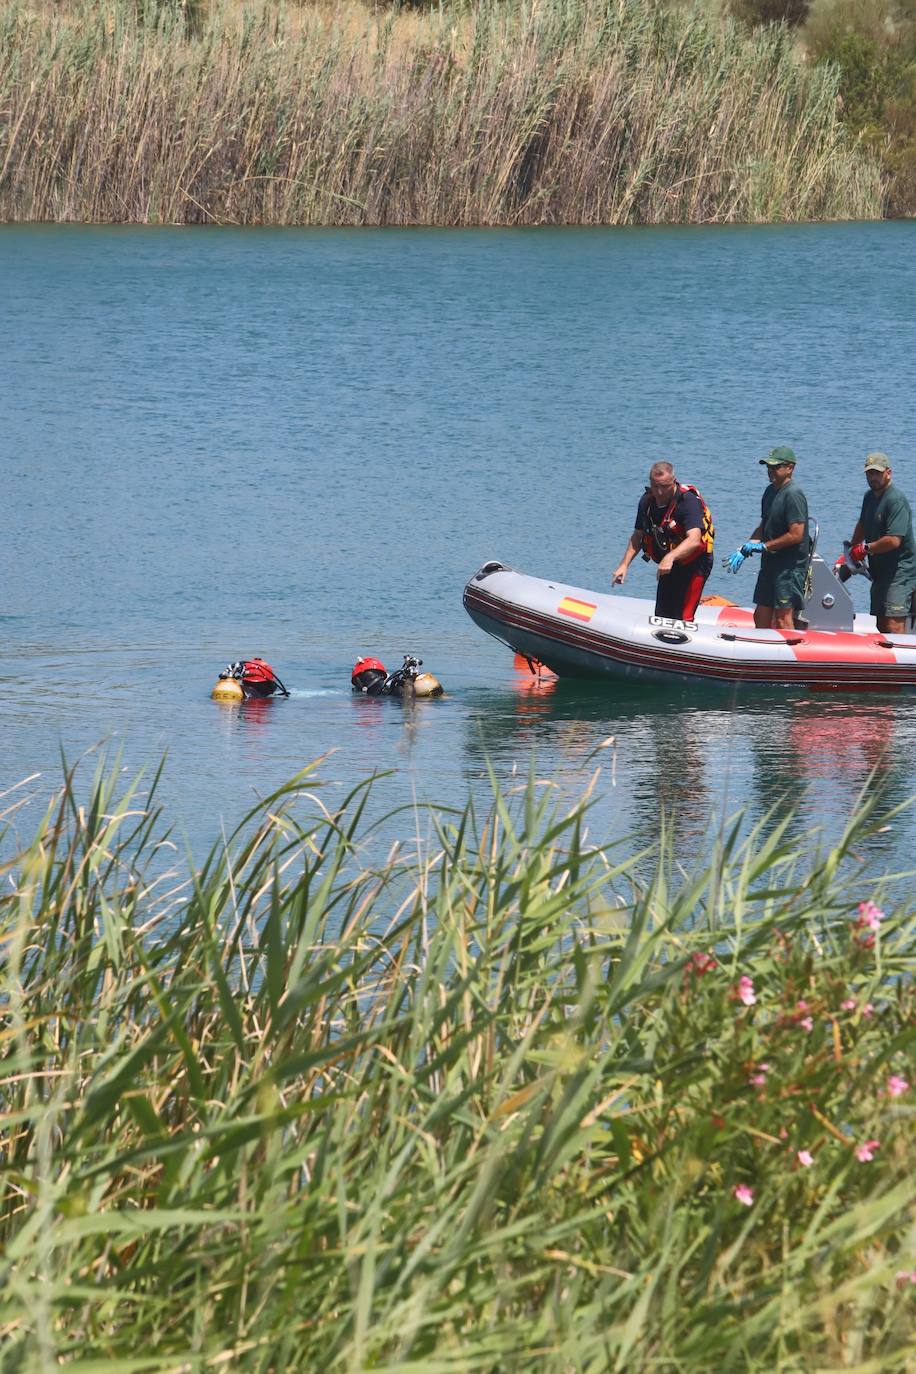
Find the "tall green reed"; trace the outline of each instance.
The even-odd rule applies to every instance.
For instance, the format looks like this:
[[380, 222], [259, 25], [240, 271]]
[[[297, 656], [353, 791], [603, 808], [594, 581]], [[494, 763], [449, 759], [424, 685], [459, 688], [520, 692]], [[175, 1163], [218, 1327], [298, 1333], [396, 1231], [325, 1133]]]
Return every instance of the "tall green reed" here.
[[562, 813], [533, 776], [515, 799], [496, 793], [488, 815], [431, 813], [433, 839], [425, 853], [368, 863], [367, 785], [322, 812], [314, 769], [268, 798], [196, 871], [167, 868], [156, 806], [101, 769], [84, 806], [70, 778], [31, 844], [7, 865], [1, 905], [0, 1369], [281, 1369], [522, 1370], [901, 1369], [912, 1363], [916, 1249], [912, 1218], [913, 916], [878, 912], [881, 890], [857, 878], [856, 846], [875, 818], [863, 808], [834, 851], [798, 855], [775, 817], [746, 834], [735, 821], [693, 873], [682, 873], [663, 838], [655, 854], [608, 851], [588, 838], [588, 801]]
[[877, 166], [851, 142], [838, 117], [835, 74], [830, 66], [809, 70], [799, 63], [783, 30], [747, 34], [732, 23], [639, 0], [490, 0], [426, 15], [377, 15], [357, 7], [332, 12], [212, 9], [189, 29], [183, 14], [165, 9], [157, 24], [126, 0], [92, 1], [38, 13], [15, 0], [0, 17], [0, 216], [7, 220], [79, 220], [154, 223], [441, 224], [671, 223], [879, 217], [883, 202]]

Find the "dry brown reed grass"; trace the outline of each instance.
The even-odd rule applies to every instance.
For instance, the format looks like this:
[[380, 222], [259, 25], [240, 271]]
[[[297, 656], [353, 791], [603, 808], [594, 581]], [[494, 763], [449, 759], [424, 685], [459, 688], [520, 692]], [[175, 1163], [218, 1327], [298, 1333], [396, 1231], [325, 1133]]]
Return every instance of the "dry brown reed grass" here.
[[644, 0], [526, 0], [430, 14], [375, 14], [358, 5], [297, 11], [291, 19], [276, 9], [212, 11], [192, 34], [173, 21], [142, 22], [131, 4], [101, 2], [48, 13], [14, 3], [0, 15], [0, 219], [158, 223], [395, 224], [695, 223], [880, 217], [882, 207], [878, 171], [850, 142], [839, 121], [833, 72], [800, 66], [784, 33], [768, 31], [749, 37], [727, 22], [653, 7]]

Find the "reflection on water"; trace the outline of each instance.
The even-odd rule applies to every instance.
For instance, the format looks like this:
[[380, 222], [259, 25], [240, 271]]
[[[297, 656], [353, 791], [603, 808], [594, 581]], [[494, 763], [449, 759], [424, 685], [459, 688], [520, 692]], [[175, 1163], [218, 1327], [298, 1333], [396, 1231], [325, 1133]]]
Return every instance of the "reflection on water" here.
[[[741, 808], [753, 824], [774, 809], [797, 811], [789, 832], [800, 839], [819, 828], [827, 840], [838, 837], [859, 794], [873, 773], [886, 811], [906, 801], [912, 792], [911, 758], [916, 739], [916, 702], [908, 698], [862, 698], [713, 689], [706, 694], [701, 687], [665, 688], [626, 687], [609, 695], [607, 688], [532, 678], [514, 680], [510, 691], [476, 696], [466, 722], [465, 747], [471, 778], [481, 778], [488, 758], [502, 778], [522, 769], [531, 749], [565, 798], [574, 799], [595, 766], [603, 768], [594, 826], [612, 834], [628, 831], [640, 845], [653, 843], [663, 814], [676, 847], [685, 854], [702, 852], [713, 830]], [[902, 820], [868, 842], [877, 850], [891, 850], [898, 841]]]

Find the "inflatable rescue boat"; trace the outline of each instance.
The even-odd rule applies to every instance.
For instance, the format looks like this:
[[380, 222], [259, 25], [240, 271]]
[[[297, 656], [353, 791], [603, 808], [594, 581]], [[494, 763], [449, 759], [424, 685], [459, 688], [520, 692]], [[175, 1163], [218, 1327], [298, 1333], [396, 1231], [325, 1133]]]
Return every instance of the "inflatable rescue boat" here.
[[874, 617], [855, 613], [849, 590], [816, 554], [811, 561], [806, 604], [795, 631], [756, 629], [752, 611], [733, 605], [700, 604], [693, 620], [681, 621], [655, 616], [653, 601], [597, 592], [523, 574], [494, 561], [484, 564], [465, 586], [463, 601], [468, 614], [482, 629], [535, 664], [543, 664], [559, 676], [661, 683], [692, 681], [804, 686], [824, 690], [887, 690], [916, 687], [916, 634], [888, 635], [879, 632]]

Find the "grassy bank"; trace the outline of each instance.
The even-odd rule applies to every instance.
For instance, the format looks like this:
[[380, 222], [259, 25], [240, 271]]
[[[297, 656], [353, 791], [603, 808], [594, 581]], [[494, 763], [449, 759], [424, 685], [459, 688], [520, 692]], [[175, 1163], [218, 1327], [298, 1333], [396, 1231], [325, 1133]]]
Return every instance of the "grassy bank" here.
[[225, 854], [214, 854], [188, 885], [163, 875], [157, 820], [100, 775], [92, 800], [81, 806], [69, 790], [8, 872], [0, 905], [3, 1112], [0, 1193], [0, 1370], [145, 1370], [690, 1371], [902, 1370], [913, 1367], [916, 1252], [912, 1213], [913, 918], [870, 883], [856, 886], [854, 848], [870, 818], [860, 814], [836, 852], [798, 859], [775, 826], [741, 841], [733, 833], [686, 878], [667, 855], [607, 854], [585, 842], [585, 809], [558, 816], [535, 784], [485, 817], [442, 815], [430, 854], [360, 866], [362, 789], [325, 819], [291, 790], [268, 799]]
[[133, 3], [92, 3], [38, 10], [15, 0], [0, 13], [0, 219], [159, 223], [426, 224], [660, 223], [878, 217], [883, 206], [879, 175], [839, 123], [834, 69], [800, 65], [785, 29], [750, 33], [729, 21], [659, 7], [646, 0], [561, 0], [475, 5], [441, 13], [380, 15], [357, 7], [299, 12], [210, 10], [191, 34], [178, 20], [141, 21]]

